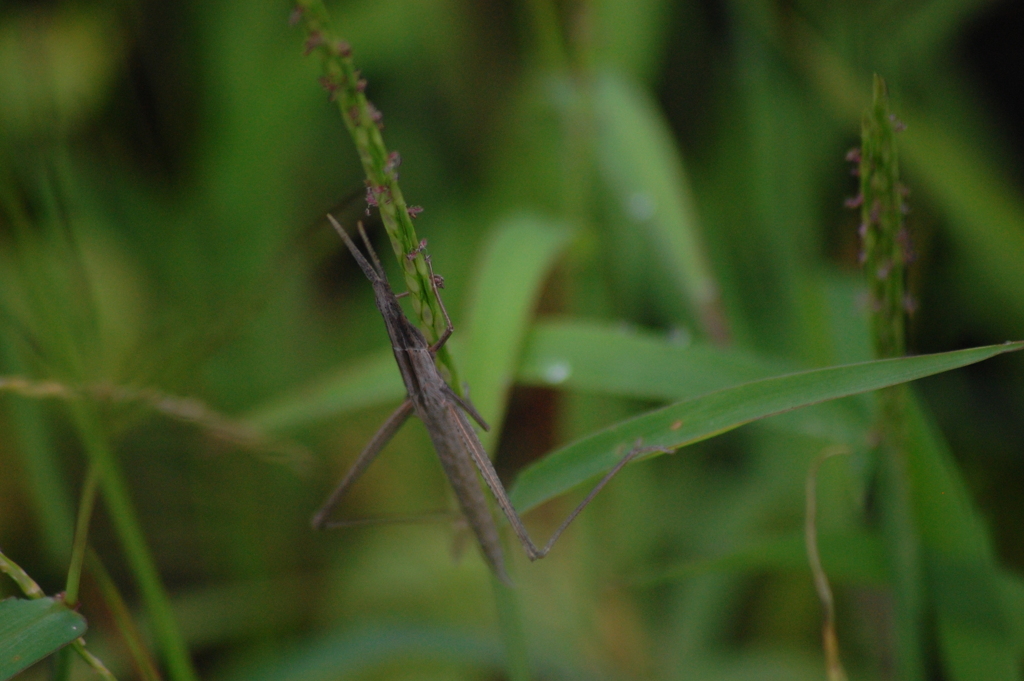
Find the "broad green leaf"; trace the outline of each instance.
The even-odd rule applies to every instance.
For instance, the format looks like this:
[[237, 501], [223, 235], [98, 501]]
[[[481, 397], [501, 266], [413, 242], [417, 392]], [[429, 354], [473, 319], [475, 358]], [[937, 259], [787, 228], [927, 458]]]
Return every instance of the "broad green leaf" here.
[[53, 598], [42, 598], [30, 600], [11, 598], [0, 601], [0, 681], [8, 679], [38, 661], [44, 658], [80, 637], [86, 632], [87, 624], [82, 616], [66, 607], [63, 602]]
[[762, 418], [825, 401], [891, 386], [981, 361], [1001, 353], [1022, 349], [1024, 341], [946, 353], [875, 361], [803, 372], [752, 382], [667, 406], [617, 424], [562, 448], [523, 471], [512, 493], [512, 500], [521, 513], [612, 467], [640, 439], [645, 447], [674, 449], [709, 438]]
[[[803, 532], [794, 533], [746, 545], [723, 555], [689, 561], [637, 581], [645, 585], [686, 579], [709, 573], [768, 571], [810, 571]], [[819, 538], [819, 549], [825, 571], [831, 581], [882, 584], [888, 579], [882, 544], [877, 537], [862, 530], [823, 534]]]
[[[526, 215], [508, 219], [497, 226], [486, 246], [475, 278], [467, 328], [470, 347], [462, 366], [472, 389], [471, 397], [478, 411], [495, 426], [503, 414], [508, 392], [515, 378], [521, 347], [542, 286], [556, 258], [568, 242], [570, 234], [567, 229]], [[492, 427], [490, 432], [481, 434], [486, 449], [491, 449], [499, 432], [499, 427]]]

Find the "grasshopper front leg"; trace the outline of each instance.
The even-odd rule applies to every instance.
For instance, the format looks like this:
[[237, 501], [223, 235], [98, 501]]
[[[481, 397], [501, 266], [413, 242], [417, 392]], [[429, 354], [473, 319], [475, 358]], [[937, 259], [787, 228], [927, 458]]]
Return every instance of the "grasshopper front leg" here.
[[[429, 255], [424, 255], [428, 268], [432, 291], [446, 322], [446, 327], [445, 331], [438, 340], [427, 349], [434, 355], [447, 341], [453, 333], [453, 325], [438, 290], [440, 276], [435, 274], [432, 268], [432, 262]], [[446, 395], [457, 404], [486, 431], [490, 430], [489, 424], [479, 413], [467, 395], [465, 398], [459, 395], [447, 385], [443, 385], [443, 389]]]

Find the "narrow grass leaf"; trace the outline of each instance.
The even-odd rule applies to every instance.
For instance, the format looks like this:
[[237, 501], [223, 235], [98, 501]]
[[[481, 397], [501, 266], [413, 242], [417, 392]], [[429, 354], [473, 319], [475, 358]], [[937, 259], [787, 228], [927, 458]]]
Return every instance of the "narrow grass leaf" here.
[[38, 661], [55, 652], [83, 635], [87, 628], [86, 621], [82, 616], [66, 607], [63, 602], [53, 598], [42, 598], [30, 600], [12, 598], [0, 601], [0, 681], [8, 679]]
[[720, 339], [726, 332], [719, 316], [719, 291], [699, 233], [696, 207], [672, 133], [653, 100], [635, 85], [616, 75], [606, 74], [598, 80], [594, 93], [594, 102], [599, 123], [598, 150], [601, 171], [607, 184], [638, 228], [647, 232], [655, 252], [660, 254], [680, 291], [687, 298], [705, 333]]
[[524, 346], [517, 378], [519, 383], [645, 399], [676, 400], [779, 374], [790, 368], [781, 363], [762, 359], [748, 352], [734, 348], [724, 349], [703, 344], [674, 341], [669, 337], [619, 325], [571, 319], [540, 320], [531, 330]]
[[919, 532], [928, 591], [936, 622], [940, 654], [945, 664], [944, 669], [952, 681], [1009, 681], [1019, 679], [1019, 656], [1016, 648], [991, 541], [983, 521], [974, 510], [965, 484], [949, 450], [935, 426], [916, 402], [911, 401], [907, 409], [909, 437], [906, 449], [916, 525]]
[[91, 465], [97, 470], [99, 485], [111, 523], [120, 541], [129, 570], [138, 586], [142, 602], [148, 614], [154, 643], [159, 650], [166, 666], [168, 678], [172, 681], [199, 681], [191, 656], [171, 609], [169, 595], [162, 581], [153, 555], [145, 536], [123, 472], [98, 419], [90, 404], [72, 401], [68, 406]]
[[791, 374], [753, 382], [722, 390], [655, 410], [612, 426], [562, 448], [523, 471], [517, 480], [511, 496], [518, 511], [523, 512], [610, 468], [640, 439], [645, 446], [674, 449], [709, 438], [762, 418], [825, 401], [895, 385], [977, 362], [1002, 353], [1022, 349], [1024, 341], [939, 354], [874, 361]]
[[[471, 347], [464, 369], [475, 390], [472, 398], [478, 410], [491, 424], [491, 429], [480, 436], [485, 449], [493, 451], [500, 429], [510, 388], [514, 379], [522, 343], [543, 284], [555, 259], [569, 241], [570, 232], [563, 227], [535, 217], [524, 215], [506, 219], [496, 227], [486, 245], [474, 283], [468, 328]], [[530, 678], [521, 613], [516, 593], [492, 578], [502, 638], [506, 654], [506, 667], [509, 678], [518, 681]]]
[[[681, 343], [664, 336], [605, 324], [572, 320], [539, 321], [531, 331], [524, 347], [518, 377], [520, 383], [582, 392], [656, 401], [676, 401], [792, 371], [793, 367], [734, 348], [721, 348], [699, 343]], [[834, 442], [851, 444], [860, 440], [869, 421], [867, 411], [850, 404], [830, 403], [784, 416], [772, 422], [778, 428]]]
[[[568, 231], [533, 218], [519, 217], [498, 226], [476, 278], [470, 322], [464, 327], [473, 344], [466, 358], [468, 365], [463, 370], [471, 378], [472, 398], [479, 411], [488, 419], [500, 419], [508, 389], [514, 379], [521, 346], [541, 286], [555, 257], [568, 241]], [[251, 410], [244, 418], [246, 424], [259, 429], [278, 431], [300, 427], [360, 409], [398, 401], [406, 394], [390, 348], [382, 350], [345, 365], [327, 377]], [[460, 338], [449, 341], [458, 346]]]
[[401, 400], [406, 393], [392, 353], [389, 348], [363, 357], [343, 367], [327, 377], [257, 408], [244, 417], [245, 423], [256, 428], [272, 431], [279, 431], [299, 427], [355, 410]]
[[479, 412], [492, 423], [491, 432], [480, 434], [486, 450], [491, 451], [496, 440], [508, 393], [514, 379], [523, 341], [543, 284], [556, 258], [568, 242], [570, 234], [567, 229], [532, 216], [520, 216], [507, 220], [497, 226], [486, 246], [474, 283], [467, 329], [471, 345], [464, 361], [463, 370], [470, 381], [472, 399]]

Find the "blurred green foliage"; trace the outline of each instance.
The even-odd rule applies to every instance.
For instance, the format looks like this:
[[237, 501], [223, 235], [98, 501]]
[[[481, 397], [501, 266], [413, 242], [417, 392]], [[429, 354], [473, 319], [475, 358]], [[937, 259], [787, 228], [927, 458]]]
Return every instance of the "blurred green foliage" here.
[[[101, 493], [89, 540], [111, 575], [85, 568], [80, 611], [89, 621], [89, 647], [120, 679], [145, 677], [124, 639], [112, 584], [123, 594], [166, 678], [189, 678], [188, 656], [203, 679], [504, 679], [510, 633], [501, 634], [487, 571], [458, 525], [384, 526], [315, 535], [307, 519], [402, 394], [369, 287], [322, 218], [331, 209], [346, 226], [365, 218], [380, 252], [384, 230], [364, 213], [363, 176], [354, 148], [283, 3], [25, 2], [0, 5], [0, 376], [95, 389], [87, 400], [46, 399], [46, 392], [8, 383], [0, 403], [0, 546], [52, 595], [64, 589], [79, 494], [89, 465], [116, 471]], [[907, 327], [911, 353], [935, 352], [1024, 338], [1024, 135], [1015, 98], [1023, 71], [1018, 3], [965, 0], [830, 2], [611, 0], [345, 0], [328, 6], [384, 119], [384, 139], [402, 154], [401, 190], [425, 211], [418, 219], [454, 319], [453, 355], [493, 431], [486, 443], [506, 479], [545, 453], [654, 406], [781, 373], [871, 358], [855, 214], [842, 205], [858, 188], [846, 162], [877, 71], [888, 81], [893, 109], [908, 126], [898, 139], [916, 252], [909, 285], [919, 304]], [[919, 382], [909, 418], [914, 533], [922, 547], [913, 651], [894, 611], [892, 559], [880, 541], [871, 452], [872, 400], [857, 396], [771, 419], [623, 470], [544, 560], [533, 565], [509, 545], [526, 653], [535, 678], [823, 679], [820, 608], [801, 544], [805, 476], [812, 461], [839, 441], [853, 452], [821, 467], [818, 505], [823, 561], [836, 593], [840, 650], [851, 678], [1013, 679], [1024, 670], [1024, 359], [1017, 353]], [[448, 508], [451, 496], [420, 424], [410, 423], [353, 491], [344, 515], [358, 517]], [[579, 490], [533, 510], [527, 519], [536, 537], [546, 537], [578, 500]], [[149, 400], [118, 400], [114, 386], [160, 391]], [[23, 673], [27, 680], [50, 674], [45, 662]], [[13, 583], [0, 578], [0, 597], [16, 594]], [[92, 673], [74, 659], [73, 678]]]

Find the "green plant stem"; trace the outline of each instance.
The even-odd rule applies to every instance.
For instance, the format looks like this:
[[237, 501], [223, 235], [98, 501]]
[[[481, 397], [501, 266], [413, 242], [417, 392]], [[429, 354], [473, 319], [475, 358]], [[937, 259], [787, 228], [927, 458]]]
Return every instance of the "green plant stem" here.
[[[412, 306], [421, 323], [428, 341], [435, 342], [446, 329], [446, 321], [433, 291], [430, 272], [412, 222], [412, 216], [398, 183], [398, 166], [400, 159], [396, 152], [389, 152], [383, 140], [381, 115], [365, 96], [366, 81], [362, 80], [351, 56], [351, 48], [332, 29], [329, 15], [321, 0], [298, 0], [296, 7], [297, 16], [306, 31], [306, 53], [315, 53], [321, 58], [323, 69], [321, 84], [336, 103], [357, 150], [366, 177], [367, 197], [377, 206], [397, 260], [402, 269]], [[453, 389], [461, 394], [462, 388], [454, 362], [446, 346], [437, 352], [438, 361]]]
[[77, 605], [81, 574], [86, 552], [89, 527], [94, 508], [98, 484], [98, 474], [95, 464], [90, 464], [83, 485], [77, 518], [71, 556], [65, 590], [65, 599], [68, 606], [73, 608]]
[[[903, 189], [899, 179], [898, 149], [896, 143], [897, 122], [889, 109], [888, 95], [884, 81], [876, 75], [873, 84], [873, 103], [863, 118], [859, 168], [860, 184], [862, 254], [870, 295], [872, 333], [876, 358], [902, 357], [906, 352], [905, 331], [905, 312], [908, 306], [905, 282], [906, 267], [911, 259], [910, 242], [904, 223]], [[919, 531], [915, 521], [912, 484], [907, 461], [907, 386], [894, 386], [879, 392], [878, 432], [879, 436], [881, 526], [893, 575], [895, 647], [899, 679], [917, 681], [925, 677], [923, 647], [924, 603]]]
[[529, 681], [531, 677], [526, 642], [518, 596], [515, 590], [504, 584], [492, 573], [491, 581], [494, 594], [499, 626], [506, 657], [506, 670], [510, 681]]
[[[367, 180], [368, 196], [377, 206], [397, 259], [402, 268], [414, 311], [419, 317], [427, 339], [433, 342], [444, 332], [446, 321], [434, 296], [431, 274], [421, 251], [406, 202], [398, 184], [397, 155], [389, 153], [382, 137], [379, 115], [363, 94], [365, 85], [354, 65], [349, 46], [331, 31], [329, 16], [321, 0], [298, 0], [296, 11], [307, 33], [306, 51], [317, 52], [323, 62], [323, 75], [321, 82], [336, 102], [358, 152]], [[510, 680], [528, 681], [529, 673], [522, 623], [515, 594], [493, 578], [499, 622], [505, 644]], [[463, 389], [455, 364], [446, 345], [437, 352], [438, 363], [453, 389], [461, 394]]]
[[17, 564], [6, 556], [0, 550], [0, 571], [8, 575], [18, 586], [27, 597], [32, 599], [44, 598], [45, 594], [36, 582]]
[[875, 75], [873, 104], [863, 121], [859, 168], [860, 184], [862, 255], [870, 293], [872, 331], [877, 359], [905, 355], [905, 311], [908, 306], [905, 287], [906, 264], [911, 260], [909, 237], [903, 220], [904, 206], [900, 181], [895, 118], [890, 114], [885, 82]]
[[183, 638], [174, 619], [168, 596], [162, 584], [154, 561], [148, 547], [122, 475], [96, 417], [87, 403], [72, 400], [69, 405], [91, 465], [95, 467], [99, 478], [99, 486], [130, 568], [137, 582], [150, 619], [153, 635], [160, 650], [170, 678], [174, 681], [199, 681]]
[[[31, 599], [43, 598], [45, 594], [35, 581], [16, 563], [0, 552], [0, 572], [7, 574], [15, 581], [26, 596]], [[110, 681], [117, 681], [113, 675], [100, 660], [86, 650], [84, 639], [80, 638], [70, 644], [72, 648], [94, 669], [104, 678]], [[56, 653], [53, 659], [53, 671], [52, 678], [56, 681], [69, 678], [70, 670], [70, 658], [68, 649], [64, 648]]]
[[143, 641], [130, 611], [115, 583], [96, 553], [90, 549], [87, 554], [86, 565], [90, 575], [95, 581], [113, 617], [115, 624], [125, 643], [143, 681], [161, 681], [161, 676]]
[[52, 672], [51, 673], [50, 681], [67, 681], [70, 677], [72, 662], [71, 652], [72, 646], [66, 646], [55, 652], [50, 659]]
[[[40, 405], [32, 400], [8, 400], [9, 428], [15, 439], [25, 473], [26, 493], [31, 502], [42, 533], [41, 542], [46, 549], [49, 558], [55, 565], [62, 565], [67, 561], [68, 549], [73, 540], [72, 506], [70, 502], [62, 469], [51, 440]], [[6, 334], [0, 335], [0, 362], [6, 371], [23, 372], [27, 367], [12, 341]], [[5, 390], [4, 381], [0, 378], [0, 391]]]
[[116, 677], [112, 674], [102, 661], [87, 650], [83, 639], [79, 638], [70, 645], [86, 662], [99, 675], [103, 678], [109, 681], [116, 681]]
[[920, 534], [914, 515], [913, 493], [906, 449], [906, 401], [909, 396], [905, 385], [880, 390], [880, 429], [882, 441], [880, 447], [880, 486], [881, 528], [894, 581], [894, 616], [898, 673], [898, 678], [915, 681], [925, 678], [925, 664], [923, 650], [924, 602], [924, 576], [921, 561]]
[[830, 457], [850, 454], [849, 449], [845, 447], [835, 447], [819, 456], [812, 464], [808, 473], [805, 489], [805, 542], [808, 559], [814, 580], [816, 590], [824, 610], [823, 637], [827, 676], [828, 681], [847, 681], [847, 675], [840, 661], [838, 639], [836, 631], [834, 598], [828, 578], [822, 566], [818, 544], [817, 517], [817, 477], [821, 464]]

